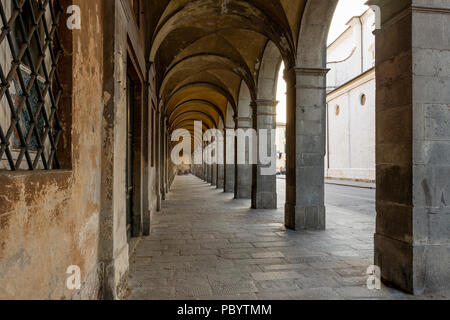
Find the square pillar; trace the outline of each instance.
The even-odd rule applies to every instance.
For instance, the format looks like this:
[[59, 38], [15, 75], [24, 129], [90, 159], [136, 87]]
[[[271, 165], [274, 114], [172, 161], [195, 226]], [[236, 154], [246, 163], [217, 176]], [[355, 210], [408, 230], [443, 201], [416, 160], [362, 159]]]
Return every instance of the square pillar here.
[[[235, 199], [251, 199], [252, 195], [252, 183], [253, 169], [252, 164], [249, 163], [250, 157], [250, 148], [248, 143], [245, 143], [245, 146], [241, 144], [240, 146], [236, 138], [235, 149], [235, 161], [236, 164], [235, 169]], [[252, 130], [252, 118], [237, 118], [236, 125], [236, 130], [240, 129], [245, 131]], [[239, 155], [243, 155], [246, 160], [245, 164], [238, 164]]]
[[225, 165], [223, 164], [218, 164], [217, 167], [217, 189], [224, 189], [224, 179]]
[[213, 182], [213, 166], [211, 163], [209, 166], [208, 164], [209, 174], [209, 178], [208, 183], [212, 184]]
[[162, 186], [161, 179], [161, 173], [162, 169], [161, 154], [162, 150], [161, 143], [161, 113], [158, 111], [156, 115], [155, 136], [156, 146], [156, 169], [155, 182], [156, 198], [157, 202], [156, 207], [157, 205], [157, 211], [160, 212], [161, 210], [162, 205], [161, 184]]
[[381, 268], [382, 280], [412, 294], [437, 293], [450, 290], [450, 88], [450, 1], [421, 1], [399, 0], [395, 1], [370, 1], [381, 9], [382, 28], [376, 31], [376, 69], [377, 84], [376, 113], [377, 135], [376, 139], [377, 153], [376, 165], [377, 173], [377, 218], [375, 240], [375, 264]]
[[329, 69], [311, 68], [293, 68], [286, 71], [285, 76], [287, 84], [287, 183], [286, 187], [287, 197], [285, 209], [285, 226], [294, 230], [324, 230], [326, 226], [325, 219], [326, 212], [324, 202], [324, 170], [326, 117], [326, 75]]
[[170, 176], [169, 167], [171, 159], [170, 160], [169, 140], [169, 136], [170, 138], [169, 132], [167, 128], [169, 127], [168, 122], [168, 118], [166, 118], [166, 122], [165, 141], [165, 152], [166, 150], [165, 157], [166, 164], [165, 169], [165, 193], [168, 194], [170, 190]]
[[230, 135], [228, 130], [232, 130], [234, 134], [234, 128], [227, 128], [224, 137], [224, 149], [225, 153], [224, 154], [225, 163], [224, 168], [224, 193], [235, 193], [235, 148], [234, 144], [235, 140], [234, 135]]
[[213, 164], [211, 165], [212, 167], [212, 183], [211, 181], [212, 186], [216, 186], [217, 188], [217, 177], [218, 171], [217, 173], [218, 166], [217, 164]]
[[161, 127], [160, 142], [161, 146], [160, 155], [161, 166], [160, 179], [161, 183], [160, 187], [161, 193], [161, 199], [165, 201], [166, 191], [166, 168], [167, 164], [166, 157], [166, 145], [165, 141], [166, 123], [166, 117], [161, 114]]
[[[258, 143], [257, 147], [258, 153], [258, 164], [253, 166], [252, 202], [252, 209], [277, 209], [277, 198], [276, 163], [276, 147], [275, 143], [276, 135], [276, 111], [277, 101], [267, 100], [259, 100], [254, 103], [253, 112], [253, 126], [258, 134]], [[263, 130], [266, 132], [266, 141], [264, 157], [270, 157], [270, 164], [266, 165], [262, 164], [261, 153]]]

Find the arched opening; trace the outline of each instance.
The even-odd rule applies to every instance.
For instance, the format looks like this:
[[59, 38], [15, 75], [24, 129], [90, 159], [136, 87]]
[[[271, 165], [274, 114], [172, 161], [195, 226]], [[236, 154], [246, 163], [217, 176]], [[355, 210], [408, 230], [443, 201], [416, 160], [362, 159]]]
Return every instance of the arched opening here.
[[286, 129], [287, 115], [286, 104], [287, 100], [286, 93], [287, 88], [285, 79], [284, 78], [285, 66], [283, 62], [279, 69], [277, 84], [276, 99], [278, 102], [277, 108], [276, 129], [276, 164], [277, 186], [278, 208], [283, 209], [286, 201], [286, 171], [287, 149], [286, 141], [287, 135]]
[[[376, 39], [373, 33], [375, 26], [375, 13], [362, 1], [340, 1], [337, 6], [329, 33], [327, 51], [327, 67], [329, 71], [327, 75], [326, 110], [326, 145], [325, 168], [325, 203], [328, 209], [328, 224], [330, 228], [340, 224], [342, 220], [348, 219], [367, 223], [366, 236], [374, 233], [376, 211], [375, 205], [375, 75], [373, 47]], [[344, 210], [336, 210], [337, 206]]]

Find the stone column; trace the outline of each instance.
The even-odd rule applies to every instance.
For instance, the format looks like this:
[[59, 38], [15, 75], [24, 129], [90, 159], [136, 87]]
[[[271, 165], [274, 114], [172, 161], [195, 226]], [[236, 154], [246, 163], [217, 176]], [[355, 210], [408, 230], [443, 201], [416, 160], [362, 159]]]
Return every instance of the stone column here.
[[98, 261], [102, 266], [103, 273], [98, 284], [102, 289], [102, 299], [108, 300], [115, 299], [122, 299], [127, 293], [127, 281], [129, 269], [129, 248], [127, 239], [126, 218], [125, 212], [126, 208], [126, 187], [124, 182], [126, 178], [126, 154], [125, 150], [126, 142], [126, 97], [125, 93], [127, 62], [127, 20], [123, 7], [119, 1], [111, 1], [107, 6], [103, 6], [103, 16], [108, 17], [109, 21], [104, 24], [104, 38], [109, 40], [103, 42], [103, 51], [109, 53], [113, 59], [105, 59], [103, 67], [103, 89], [104, 95], [110, 97], [105, 102], [102, 117], [102, 141], [100, 162], [101, 160], [101, 203], [97, 227], [98, 237]]
[[381, 268], [382, 279], [408, 292], [416, 294], [450, 291], [450, 101], [450, 1], [400, 1], [370, 1], [381, 8], [382, 28], [376, 31], [377, 99], [376, 104], [377, 142], [377, 219], [375, 241], [375, 264]]
[[218, 164], [217, 167], [217, 189], [224, 189], [224, 174], [225, 168], [224, 164]]
[[235, 140], [234, 136], [229, 136], [227, 133], [227, 129], [233, 129], [234, 132], [234, 128], [226, 128], [224, 135], [224, 159], [225, 163], [224, 170], [224, 193], [235, 193], [235, 158], [234, 154], [235, 152], [235, 148], [234, 144]]
[[[235, 149], [235, 157], [236, 161], [235, 172], [235, 199], [251, 199], [252, 193], [252, 178], [253, 170], [252, 166], [249, 161], [250, 159], [250, 147], [248, 143], [245, 143], [245, 145], [239, 145], [239, 141], [236, 140]], [[252, 118], [237, 118], [236, 125], [236, 130], [240, 129], [246, 131], [253, 129], [252, 126]], [[238, 164], [239, 154], [244, 154], [246, 160], [246, 164]]]
[[[169, 130], [167, 129], [166, 134], [166, 140], [165, 138], [166, 144], [166, 164], [167, 162], [166, 169], [166, 193], [167, 195], [170, 191], [170, 175], [173, 174], [169, 171], [171, 164], [171, 154], [170, 156], [171, 151], [169, 145], [170, 147], [170, 137]], [[168, 128], [169, 126], [168, 122], [167, 124], [166, 122], [166, 127]], [[166, 120], [167, 121], [168, 121], [167, 117]]]
[[[210, 162], [211, 164], [211, 158], [209, 152], [204, 151], [206, 152], [205, 154], [206, 162], [205, 160], [206, 166], [206, 177], [205, 181], [208, 183], [211, 183], [211, 176], [212, 170], [211, 172], [211, 167]], [[205, 150], [208, 150], [209, 143], [205, 143]]]
[[[252, 209], [277, 209], [277, 197], [276, 164], [276, 107], [278, 103], [277, 101], [267, 100], [258, 100], [255, 104], [256, 108], [253, 108], [253, 126], [258, 134], [258, 143], [257, 147], [258, 153], [258, 164], [253, 166], [252, 202]], [[267, 142], [265, 148], [264, 157], [269, 157], [271, 163], [267, 165], [262, 165], [260, 156], [262, 152], [260, 152], [262, 134], [261, 133], [263, 129], [267, 132], [266, 136]]]
[[285, 210], [285, 222], [287, 227], [296, 230], [325, 230], [324, 179], [325, 135], [326, 95], [326, 79], [327, 69], [305, 68], [293, 68], [286, 71], [285, 77], [287, 84], [287, 173], [286, 190], [287, 196]]
[[217, 164], [212, 164], [211, 167], [212, 174], [211, 185], [213, 186], [217, 186]]
[[165, 116], [164, 118], [162, 114], [161, 116], [161, 129], [160, 140], [161, 148], [160, 152], [161, 170], [160, 176], [161, 186], [161, 196], [162, 200], [165, 200], [166, 191], [165, 184], [166, 160], [165, 153], [166, 155], [165, 146], [165, 139], [166, 125]]
[[217, 136], [217, 150], [218, 154], [217, 159], [217, 169], [216, 167], [217, 173], [217, 189], [224, 189], [224, 174], [225, 168], [224, 170], [225, 158], [224, 159], [225, 152], [224, 137], [224, 133], [225, 132], [221, 131], [219, 132], [222, 133]]
[[203, 157], [203, 179], [206, 183], [208, 179], [208, 177], [207, 162], [204, 150], [206, 145], [207, 144], [203, 143], [203, 147], [202, 151]]
[[155, 142], [156, 140], [156, 146], [155, 150], [156, 154], [156, 175], [155, 179], [156, 191], [157, 207], [157, 211], [160, 212], [161, 210], [162, 203], [161, 184], [162, 186], [161, 179], [162, 166], [161, 161], [161, 149], [162, 151], [161, 144], [161, 114], [158, 110], [156, 117], [155, 133], [156, 137]]

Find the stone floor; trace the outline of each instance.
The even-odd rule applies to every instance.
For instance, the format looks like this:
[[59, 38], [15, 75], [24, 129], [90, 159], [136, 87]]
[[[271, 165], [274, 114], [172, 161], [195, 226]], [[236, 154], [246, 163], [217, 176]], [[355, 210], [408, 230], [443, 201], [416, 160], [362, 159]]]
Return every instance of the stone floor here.
[[[268, 300], [341, 299], [407, 299], [416, 298], [383, 286], [382, 290], [367, 290], [365, 270], [373, 263], [373, 237], [375, 220], [373, 194], [350, 194], [340, 198], [338, 189], [327, 190], [327, 232], [293, 232], [283, 227], [283, 213], [284, 181], [278, 181], [280, 204], [278, 210], [259, 211], [249, 209], [249, 201], [233, 199], [233, 195], [225, 194], [190, 175], [176, 178], [172, 191], [163, 205], [163, 210], [152, 217], [152, 235], [140, 243], [131, 262], [129, 299], [238, 300], [249, 300], [264, 299]], [[359, 208], [353, 197], [363, 203]]]

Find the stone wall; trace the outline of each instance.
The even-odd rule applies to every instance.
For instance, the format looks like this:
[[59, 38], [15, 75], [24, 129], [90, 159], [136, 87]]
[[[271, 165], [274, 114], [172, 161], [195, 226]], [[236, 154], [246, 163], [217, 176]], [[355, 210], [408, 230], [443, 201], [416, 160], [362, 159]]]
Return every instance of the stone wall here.
[[[72, 66], [64, 65], [65, 70], [72, 69], [73, 79], [71, 108], [72, 116], [72, 153], [71, 170], [40, 172], [0, 172], [0, 274], [0, 299], [43, 299], [98, 298], [101, 294], [101, 283], [103, 268], [98, 259], [99, 234], [101, 163], [101, 131], [103, 100], [102, 88], [103, 66], [103, 34], [102, 29], [103, 1], [77, 1], [72, 3], [79, 5], [82, 11], [82, 31], [73, 31], [73, 45]], [[73, 293], [66, 288], [67, 268], [72, 265], [80, 266], [82, 275], [82, 289]], [[69, 43], [64, 43], [66, 51]]]
[[[81, 8], [82, 30], [68, 30], [65, 23], [70, 15], [63, 13], [60, 31], [60, 37], [65, 53], [64, 58], [60, 65], [60, 75], [64, 91], [60, 116], [65, 130], [59, 151], [65, 170], [0, 172], [0, 299], [120, 299], [126, 295], [129, 260], [125, 208], [126, 124], [126, 77], [131, 62], [142, 89], [137, 97], [142, 117], [138, 122], [140, 135], [137, 139], [140, 149], [136, 152], [140, 165], [135, 168], [141, 182], [137, 189], [139, 205], [133, 216], [141, 215], [139, 229], [132, 232], [134, 236], [149, 235], [151, 215], [157, 208], [156, 190], [157, 186], [156, 161], [150, 161], [149, 150], [154, 150], [151, 127], [150, 104], [155, 98], [147, 86], [143, 31], [137, 26], [128, 2], [119, 0], [111, 1], [61, 0], [64, 12], [68, 5], [77, 5]], [[73, 291], [67, 288], [66, 281], [69, 276], [66, 272], [69, 266], [78, 266], [81, 270], [81, 289]]]

